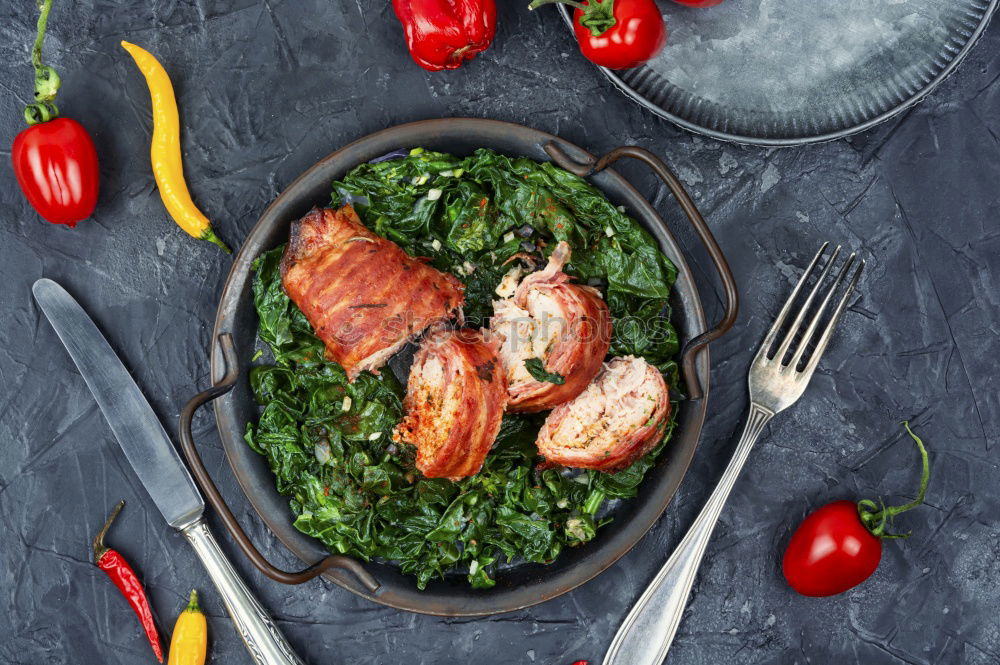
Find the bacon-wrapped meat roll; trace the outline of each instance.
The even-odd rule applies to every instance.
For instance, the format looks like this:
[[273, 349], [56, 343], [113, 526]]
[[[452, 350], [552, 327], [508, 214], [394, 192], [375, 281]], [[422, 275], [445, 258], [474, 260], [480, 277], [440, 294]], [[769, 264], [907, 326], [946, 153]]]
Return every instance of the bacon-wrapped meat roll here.
[[352, 381], [365, 369], [375, 373], [398, 350], [432, 324], [460, 317], [465, 287], [452, 275], [443, 273], [408, 255], [396, 244], [371, 232], [363, 225], [350, 204], [338, 209], [314, 209], [292, 225], [290, 241], [282, 258], [281, 269], [283, 287], [290, 298], [303, 312], [326, 347], [327, 357], [343, 366]]
[[[572, 283], [561, 267], [570, 259], [570, 246], [561, 241], [551, 255], [547, 267], [524, 277], [511, 298], [494, 301], [494, 315], [489, 326], [502, 340], [500, 353], [507, 375], [510, 399], [507, 410], [517, 412], [534, 412], [550, 409], [579, 395], [596, 375], [609, 348], [611, 336], [611, 317], [607, 306], [597, 289]], [[533, 375], [526, 363], [533, 363], [537, 376], [542, 369], [552, 379], [540, 380]]]
[[651, 450], [662, 439], [671, 411], [668, 389], [660, 372], [643, 359], [629, 356], [615, 358], [608, 362], [590, 385], [575, 399], [556, 408], [548, 416], [536, 439], [537, 449], [549, 464], [571, 467], [611, 471], [623, 469]]
[[444, 477], [455, 480], [477, 474], [499, 431], [507, 400], [507, 382], [498, 357], [499, 342], [488, 331], [464, 330], [438, 330], [430, 333], [417, 351], [410, 371], [404, 404], [405, 416], [394, 431], [393, 439], [417, 446], [416, 466], [427, 478]]

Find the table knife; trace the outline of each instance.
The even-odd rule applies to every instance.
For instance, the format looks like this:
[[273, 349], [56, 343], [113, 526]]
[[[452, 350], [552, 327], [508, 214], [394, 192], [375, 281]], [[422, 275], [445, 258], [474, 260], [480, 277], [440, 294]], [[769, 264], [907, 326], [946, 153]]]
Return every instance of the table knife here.
[[257, 665], [302, 665], [283, 635], [226, 558], [205, 522], [203, 499], [162, 425], [129, 373], [96, 325], [77, 302], [57, 282], [40, 278], [32, 287], [34, 296], [86, 382], [132, 467], [168, 524], [181, 532], [192, 546], [212, 579], [246, 647]]

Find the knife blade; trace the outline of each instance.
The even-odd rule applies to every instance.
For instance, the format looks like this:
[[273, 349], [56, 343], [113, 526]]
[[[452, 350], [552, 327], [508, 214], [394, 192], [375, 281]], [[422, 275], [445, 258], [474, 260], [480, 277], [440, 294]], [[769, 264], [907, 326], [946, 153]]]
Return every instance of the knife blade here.
[[204, 502], [186, 467], [154, 412], [127, 370], [96, 325], [77, 302], [57, 282], [41, 278], [31, 287], [34, 297], [57, 333], [86, 382], [130, 463], [167, 522], [183, 534], [201, 560], [220, 595], [249, 653], [257, 665], [303, 665], [271, 618], [226, 558], [203, 518]]
[[204, 502], [188, 471], [162, 425], [126, 368], [91, 318], [63, 287], [50, 279], [38, 279], [31, 288], [35, 298], [82, 375], [131, 465], [168, 524], [178, 529], [198, 518], [204, 512]]

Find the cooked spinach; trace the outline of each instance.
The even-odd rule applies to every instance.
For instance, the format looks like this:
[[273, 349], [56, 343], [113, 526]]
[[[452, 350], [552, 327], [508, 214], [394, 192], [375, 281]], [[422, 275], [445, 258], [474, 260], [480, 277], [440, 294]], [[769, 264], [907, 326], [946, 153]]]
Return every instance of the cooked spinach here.
[[[262, 254], [254, 264], [253, 295], [259, 318], [259, 337], [272, 356], [250, 371], [251, 388], [263, 409], [257, 423], [248, 423], [245, 438], [249, 446], [268, 460], [280, 492], [289, 496], [296, 527], [338, 553], [397, 562], [403, 572], [414, 575], [419, 588], [451, 571], [464, 572], [473, 588], [491, 588], [498, 564], [518, 559], [548, 564], [566, 547], [588, 542], [609, 519], [598, 516], [608, 500], [634, 497], [641, 480], [669, 438], [673, 422], [654, 451], [619, 473], [538, 469], [534, 440], [545, 415], [508, 415], [480, 474], [457, 482], [421, 477], [414, 467], [414, 448], [391, 442], [391, 431], [402, 415], [403, 388], [388, 370], [378, 376], [365, 372], [350, 384], [342, 368], [324, 358], [324, 348], [304, 316], [280, 288], [280, 248]], [[408, 157], [361, 165], [333, 185], [333, 206], [351, 201], [366, 225], [442, 270], [452, 272], [466, 284], [466, 320], [483, 326], [491, 313], [495, 289], [515, 256], [540, 266], [557, 240], [567, 240], [574, 250], [566, 272], [602, 289], [614, 319], [611, 355], [640, 355], [661, 369], [673, 384], [678, 343], [667, 302], [676, 271], [646, 232], [586, 181], [550, 164], [480, 150], [465, 158], [416, 149]]]
[[542, 359], [538, 358], [529, 358], [524, 363], [526, 368], [529, 373], [536, 381], [543, 382], [547, 382], [558, 385], [565, 384], [565, 378], [561, 375], [557, 373], [549, 372], [544, 369], [544, 363]]

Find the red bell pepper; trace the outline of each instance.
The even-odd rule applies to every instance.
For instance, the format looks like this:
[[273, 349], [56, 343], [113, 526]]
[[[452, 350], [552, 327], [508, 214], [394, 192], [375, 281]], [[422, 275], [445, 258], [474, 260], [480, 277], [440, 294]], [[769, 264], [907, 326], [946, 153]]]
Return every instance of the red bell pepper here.
[[495, 35], [496, 23], [496, 9], [495, 0], [392, 0], [395, 13], [403, 25], [407, 46], [413, 59], [422, 67], [431, 71], [455, 69], [489, 47]]
[[73, 226], [79, 221], [88, 218], [95, 208], [98, 196], [98, 161], [95, 146], [85, 128], [73, 119], [59, 117], [32, 126], [19, 133], [14, 140], [11, 153], [15, 174], [23, 192], [31, 205], [41, 217], [52, 223]]
[[11, 155], [15, 174], [21, 188], [32, 207], [49, 222], [74, 226], [77, 222], [90, 216], [97, 203], [99, 179], [98, 159], [94, 143], [84, 127], [74, 120], [67, 118], [60, 118], [54, 100], [60, 84], [60, 78], [53, 68], [41, 62], [41, 49], [52, 0], [43, 0], [39, 3], [40, 11], [36, 40], [32, 52], [32, 60], [35, 70], [35, 102], [27, 106], [24, 114], [29, 127], [18, 134], [12, 146]]

